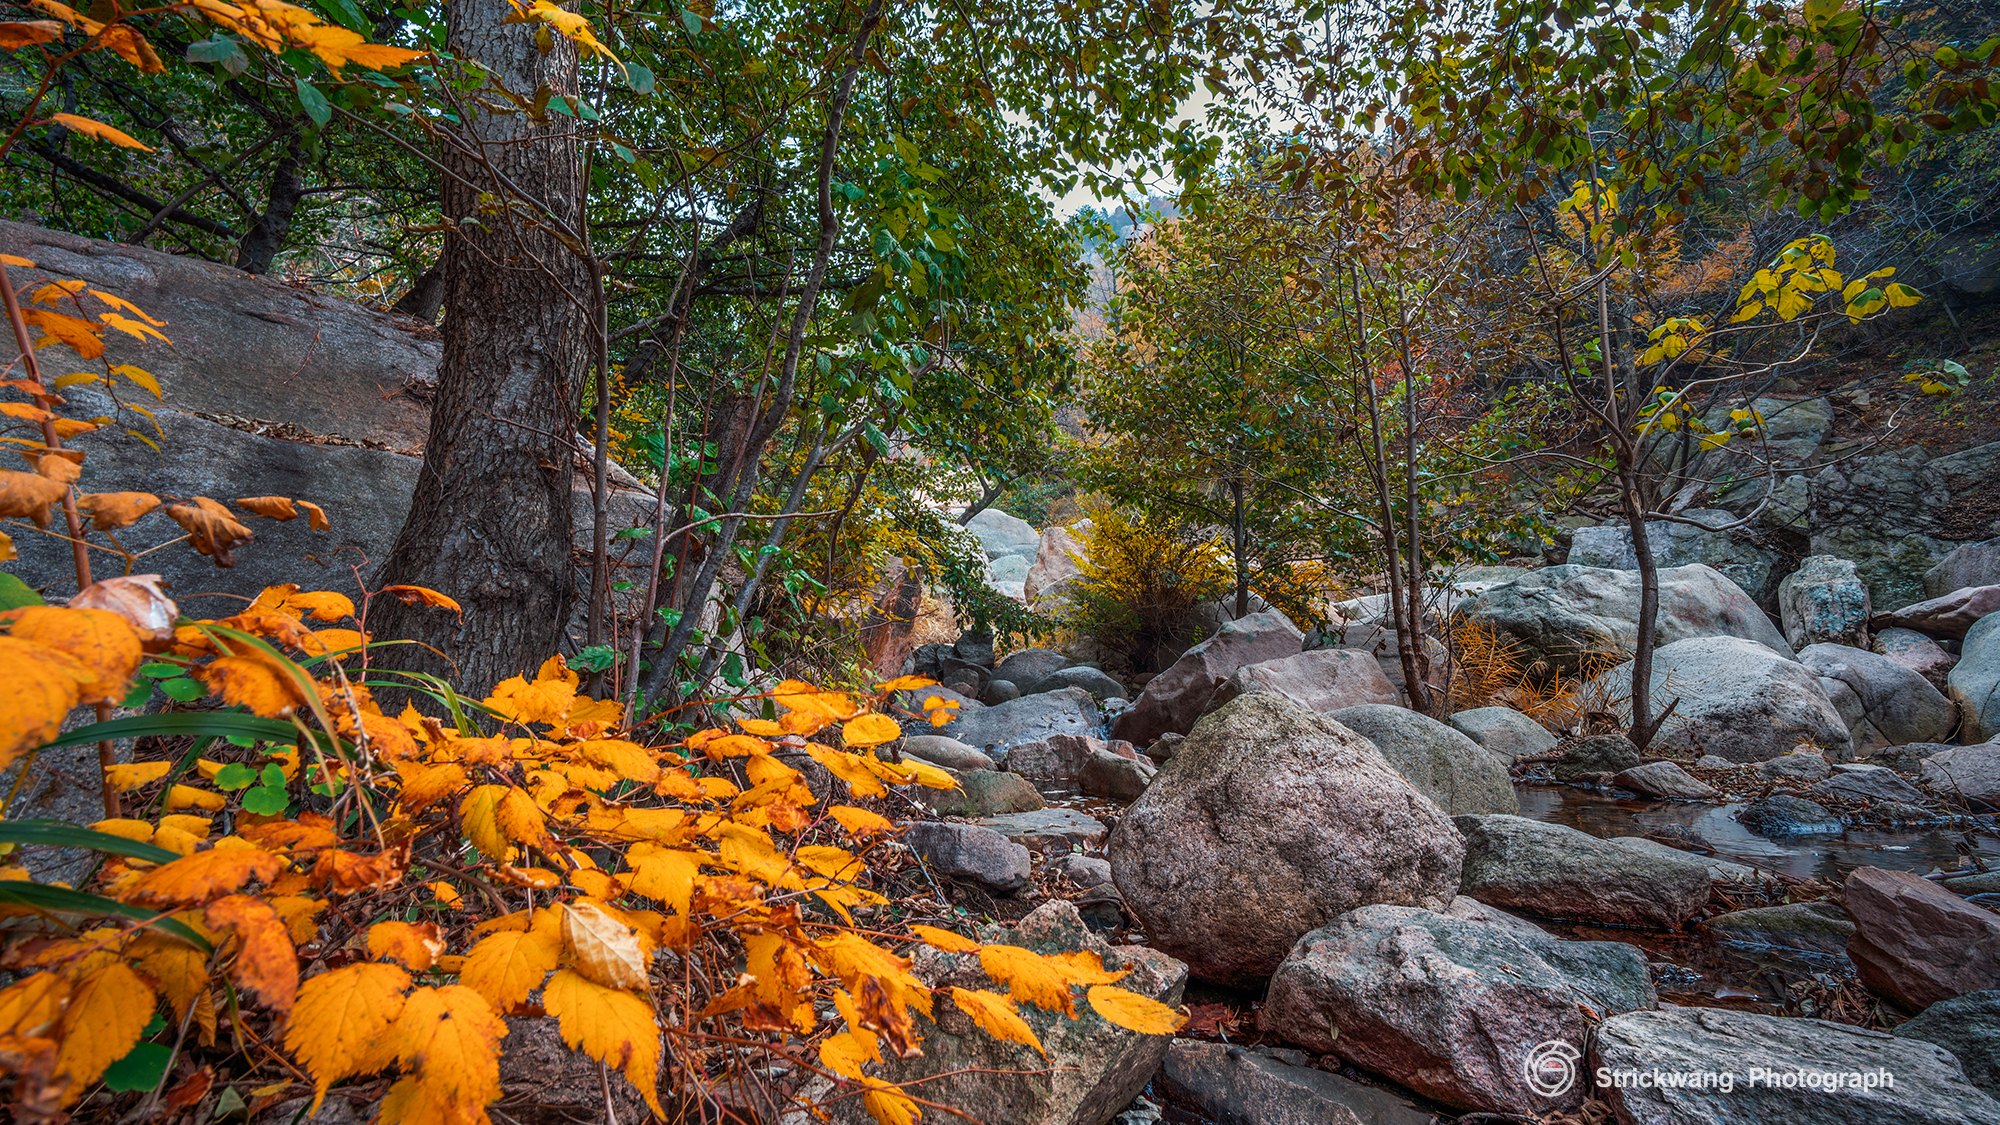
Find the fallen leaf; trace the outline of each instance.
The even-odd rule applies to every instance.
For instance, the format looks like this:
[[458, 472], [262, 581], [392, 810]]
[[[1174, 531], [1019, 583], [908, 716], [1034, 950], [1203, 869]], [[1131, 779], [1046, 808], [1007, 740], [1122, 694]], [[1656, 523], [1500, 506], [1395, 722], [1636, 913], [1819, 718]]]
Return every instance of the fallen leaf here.
[[238, 952], [228, 972], [238, 986], [258, 996], [268, 1008], [287, 1013], [293, 1006], [298, 986], [299, 966], [287, 924], [271, 904], [247, 895], [229, 895], [210, 904], [204, 915], [210, 926], [233, 931], [240, 942]]
[[643, 989], [648, 983], [645, 954], [637, 938], [626, 924], [592, 903], [564, 904], [562, 934], [572, 962], [582, 974], [598, 984], [617, 989]]
[[377, 1049], [405, 1008], [405, 993], [412, 983], [408, 973], [394, 965], [360, 962], [313, 977], [301, 986], [285, 1033], [285, 1047], [303, 1063], [315, 1082], [315, 1101], [307, 1116], [317, 1113], [319, 1103], [333, 1083], [362, 1072], [360, 1067]]
[[177, 605], [161, 589], [162, 576], [158, 574], [142, 574], [98, 580], [69, 599], [68, 606], [74, 609], [95, 609], [119, 614], [132, 626], [143, 647], [162, 645], [171, 639], [179, 611]]
[[393, 920], [375, 924], [369, 928], [367, 942], [370, 955], [377, 960], [396, 961], [415, 972], [427, 970], [445, 950], [446, 946], [440, 929], [435, 923], [412, 923]]

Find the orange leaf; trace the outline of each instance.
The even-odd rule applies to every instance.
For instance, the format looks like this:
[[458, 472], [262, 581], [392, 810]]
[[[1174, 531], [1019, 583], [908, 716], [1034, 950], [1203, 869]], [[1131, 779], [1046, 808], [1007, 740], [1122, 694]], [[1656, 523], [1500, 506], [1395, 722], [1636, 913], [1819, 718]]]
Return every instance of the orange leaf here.
[[420, 605], [447, 608], [455, 612], [462, 612], [459, 603], [442, 594], [424, 587], [409, 585], [391, 585], [383, 588], [381, 592], [393, 595], [400, 601], [408, 605]]
[[79, 684], [83, 702], [120, 699], [126, 694], [129, 682], [143, 655], [139, 639], [129, 620], [108, 610], [30, 606], [18, 611], [11, 628], [11, 636], [65, 653], [92, 675], [89, 680]]
[[499, 1011], [510, 1011], [525, 1001], [532, 991], [540, 987], [550, 971], [557, 967], [561, 950], [561, 938], [554, 932], [546, 929], [492, 933], [473, 947], [460, 974], [460, 982], [476, 990]]
[[308, 519], [308, 525], [312, 530], [324, 532], [330, 530], [330, 524], [324, 511], [318, 504], [298, 499], [296, 503], [300, 509], [304, 510]]
[[[128, 24], [120, 24], [106, 28], [98, 42], [112, 50], [144, 73], [163, 73], [166, 68], [147, 40]], [[132, 142], [127, 139], [131, 146], [146, 147]]]
[[104, 353], [104, 344], [99, 334], [102, 329], [89, 321], [47, 309], [30, 308], [23, 311], [23, 319], [28, 323], [43, 329], [48, 335], [34, 343], [34, 347], [39, 348], [52, 339], [69, 347], [83, 359], [97, 359]]
[[876, 685], [876, 690], [884, 692], [894, 692], [906, 690], [912, 690], [937, 685], [938, 681], [929, 677], [917, 675], [899, 677], [890, 681]]
[[234, 501], [235, 504], [257, 516], [272, 518], [281, 522], [289, 521], [297, 517], [299, 513], [291, 499], [279, 496], [240, 498]]
[[282, 609], [325, 622], [334, 622], [355, 616], [355, 608], [352, 600], [339, 593], [326, 591], [317, 591], [289, 595], [282, 600]]
[[[57, 113], [49, 120], [73, 131], [124, 147], [150, 152], [155, 150], [114, 127], [99, 121], [67, 113]], [[107, 34], [107, 43], [112, 42]]]
[[0, 682], [8, 685], [4, 697], [0, 697], [0, 769], [5, 769], [21, 752], [38, 747], [59, 735], [62, 722], [81, 699], [82, 685], [94, 681], [94, 674], [65, 653], [12, 637], [0, 637]]
[[233, 549], [254, 539], [253, 533], [238, 521], [226, 507], [206, 497], [196, 496], [192, 504], [174, 504], [166, 508], [166, 513], [189, 533], [193, 545], [199, 553], [212, 557], [219, 567], [228, 568], [234, 566]]
[[376, 1049], [403, 1012], [410, 976], [395, 965], [360, 962], [314, 977], [301, 986], [285, 1035], [285, 1045], [304, 1065], [315, 1081], [316, 1093], [312, 1114], [317, 1112], [319, 1101], [334, 1082], [361, 1072], [360, 1066]]
[[64, 28], [60, 22], [49, 20], [30, 20], [0, 23], [0, 49], [12, 51], [28, 46], [52, 41], [63, 34]]
[[57, 1073], [70, 1079], [72, 1091], [79, 1093], [97, 1081], [107, 1067], [133, 1049], [152, 1015], [156, 999], [153, 989], [123, 961], [115, 961], [92, 972], [78, 982], [62, 1017], [56, 1066]]
[[156, 495], [143, 492], [84, 493], [77, 498], [77, 508], [92, 517], [92, 526], [98, 530], [114, 530], [129, 526], [142, 517], [159, 508], [162, 502]]
[[68, 490], [68, 485], [50, 479], [39, 474], [9, 470], [0, 470], [0, 517], [25, 517], [34, 521], [38, 527], [46, 528], [50, 521], [48, 507], [59, 501]]
[[284, 862], [280, 857], [257, 848], [230, 848], [205, 851], [173, 861], [141, 876], [124, 896], [128, 901], [152, 905], [198, 904], [236, 892], [253, 878], [270, 884], [284, 868]]
[[38, 453], [33, 459], [34, 470], [40, 475], [62, 484], [72, 484], [82, 477], [81, 451], [56, 450]]
[[622, 1071], [662, 1119], [666, 1116], [657, 1099], [657, 1073], [661, 1052], [660, 1027], [650, 1004], [632, 993], [606, 987], [572, 970], [563, 969], [550, 978], [544, 990], [544, 1008], [557, 1018], [565, 1044]]
[[420, 988], [410, 995], [392, 1031], [398, 1058], [415, 1072], [429, 1096], [458, 1111], [446, 1120], [463, 1119], [466, 1109], [482, 1109], [500, 1094], [498, 1066], [500, 1040], [507, 1034], [507, 1025], [477, 991], [463, 985], [449, 985], [438, 988]]
[[259, 652], [246, 655], [221, 657], [194, 671], [194, 676], [219, 693], [227, 704], [245, 706], [257, 715], [268, 718], [288, 718], [304, 700], [291, 678], [277, 669]]
[[165, 776], [173, 767], [173, 763], [168, 761], [146, 763], [116, 764], [104, 767], [104, 785], [116, 792], [123, 793], [141, 788]]
[[894, 825], [888, 819], [869, 810], [851, 806], [831, 806], [827, 812], [850, 834], [862, 836], [893, 831]]
[[371, 926], [368, 932], [368, 950], [375, 960], [400, 962], [412, 971], [421, 972], [429, 968], [446, 948], [440, 928], [432, 923], [415, 924], [401, 921], [387, 921]]
[[234, 931], [241, 945], [229, 973], [238, 986], [256, 995], [268, 1007], [286, 1013], [292, 1008], [298, 987], [299, 967], [286, 922], [269, 903], [247, 895], [231, 895], [209, 904], [204, 916], [211, 926]]

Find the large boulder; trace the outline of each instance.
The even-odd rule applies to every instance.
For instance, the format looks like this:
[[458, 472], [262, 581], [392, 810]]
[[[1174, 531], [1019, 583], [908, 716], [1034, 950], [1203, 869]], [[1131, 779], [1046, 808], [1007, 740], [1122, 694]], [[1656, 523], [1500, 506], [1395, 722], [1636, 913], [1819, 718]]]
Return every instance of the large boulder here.
[[1983, 991], [1966, 994], [1933, 1004], [1916, 1017], [1897, 1026], [1892, 1033], [1898, 1037], [1921, 1040], [1943, 1047], [1953, 1055], [1961, 1065], [1969, 1081], [1991, 1095], [2000, 1094], [2000, 991]]
[[974, 770], [956, 774], [959, 788], [951, 790], [922, 789], [917, 798], [939, 816], [971, 819], [1041, 809], [1046, 805], [1041, 795], [1026, 779], [1017, 774], [990, 770]]
[[1715, 798], [1719, 795], [1717, 790], [1693, 777], [1675, 762], [1660, 760], [1632, 767], [1619, 772], [1614, 776], [1614, 784], [1641, 793], [1664, 798], [1706, 800]]
[[1120, 819], [1107, 848], [1117, 886], [1154, 946], [1188, 962], [1197, 977], [1239, 987], [1258, 986], [1277, 967], [1300, 936], [1351, 909], [1381, 903], [1443, 908], [1456, 893], [1464, 848], [1448, 817], [1391, 767], [1371, 743], [1348, 729], [1275, 694], [1254, 692], [1201, 719], [1145, 793]]
[[1278, 1058], [1288, 1054], [1303, 1064], [1305, 1057], [1297, 1051], [1263, 1049], [1189, 1039], [1175, 1039], [1169, 1049], [1156, 1088], [1170, 1107], [1194, 1120], [1224, 1122], [1234, 1125], [1429, 1125], [1435, 1118], [1383, 1089], [1368, 1086], [1329, 1072]]
[[1276, 611], [1265, 611], [1222, 623], [1212, 636], [1189, 649], [1165, 671], [1150, 680], [1130, 710], [1119, 716], [1112, 729], [1115, 737], [1146, 746], [1167, 732], [1186, 733], [1204, 712], [1214, 692], [1242, 666], [1299, 654], [1304, 635], [1288, 618]]
[[[1646, 526], [1655, 564], [1664, 569], [1699, 563], [1712, 566], [1760, 603], [1770, 597], [1777, 555], [1732, 532], [1712, 530], [1738, 523], [1737, 517], [1727, 511], [1694, 509], [1679, 513], [1700, 525], [1670, 521], [1649, 521]], [[1622, 522], [1574, 529], [1568, 564], [1616, 570], [1636, 571], [1639, 565], [1629, 526]]]
[[1591, 1047], [1587, 1083], [1601, 1073], [1613, 1081], [1590, 1091], [1610, 1104], [1621, 1125], [2000, 1125], [2000, 1103], [1969, 1083], [1952, 1054], [1932, 1044], [1823, 1020], [1774, 1016], [1716, 1008], [1675, 1008], [1616, 1015], [1599, 1026]]
[[1374, 657], [1366, 652], [1338, 648], [1315, 650], [1239, 667], [1211, 696], [1207, 708], [1213, 710], [1250, 691], [1268, 691], [1284, 696], [1311, 710], [1324, 714], [1362, 704], [1396, 704], [1400, 697]]
[[1784, 635], [1794, 649], [1825, 642], [1860, 647], [1867, 645], [1871, 610], [1868, 591], [1851, 561], [1831, 556], [1816, 556], [1805, 559], [1796, 571], [1779, 581], [1777, 599]]
[[1303, 937], [1275, 973], [1259, 1016], [1259, 1030], [1392, 1078], [1420, 1094], [1456, 1108], [1534, 1115], [1581, 1106], [1587, 1091], [1575, 1087], [1552, 1099], [1531, 1087], [1520, 1052], [1545, 1041], [1583, 1042], [1594, 1020], [1578, 999], [1586, 997], [1596, 1017], [1656, 1007], [1657, 999], [1640, 949], [1618, 942], [1570, 942], [1421, 909], [1378, 905], [1352, 911]]
[[1642, 757], [1631, 741], [1624, 734], [1609, 733], [1588, 736], [1570, 741], [1562, 758], [1553, 765], [1553, 775], [1558, 781], [1575, 782], [1592, 780], [1603, 774], [1617, 774], [1642, 764]]
[[[1457, 607], [1456, 620], [1483, 623], [1518, 646], [1524, 661], [1542, 661], [1569, 677], [1587, 666], [1600, 668], [1634, 654], [1641, 592], [1638, 572], [1566, 565], [1525, 572], [1519, 579], [1468, 598]], [[1660, 601], [1656, 625], [1656, 646], [1699, 637], [1737, 637], [1759, 642], [1782, 654], [1791, 651], [1770, 619], [1740, 587], [1712, 567], [1698, 564], [1659, 570]]]
[[1069, 527], [1056, 526], [1045, 529], [1041, 534], [1033, 563], [1024, 582], [1024, 596], [1031, 603], [1044, 599], [1061, 600], [1081, 574], [1077, 558], [1085, 555], [1083, 536], [1091, 529], [1092, 521], [1085, 519]]
[[905, 735], [898, 745], [902, 753], [919, 758], [927, 762], [956, 771], [982, 770], [989, 771], [995, 766], [992, 757], [981, 751], [956, 739], [938, 735]]
[[1510, 762], [1548, 752], [1557, 745], [1557, 737], [1527, 715], [1506, 707], [1492, 706], [1457, 712], [1451, 716], [1450, 725], [1487, 750]]
[[1926, 596], [1936, 598], [1963, 588], [2000, 585], [2000, 536], [1983, 541], [1959, 545], [1923, 575], [1923, 584]]
[[1013, 651], [993, 669], [994, 678], [1006, 680], [1015, 684], [1027, 694], [1030, 687], [1055, 672], [1071, 665], [1073, 661], [1062, 653], [1042, 648], [1027, 648]]
[[[933, 1019], [915, 1017], [922, 1054], [902, 1060], [885, 1051], [886, 1062], [869, 1070], [889, 1082], [904, 1085], [928, 1100], [966, 1110], [982, 1121], [1017, 1125], [1106, 1125], [1138, 1095], [1161, 1065], [1173, 1037], [1136, 1033], [1108, 1022], [1084, 1001], [1076, 1003], [1076, 1019], [1023, 1002], [1016, 1009], [1047, 1053], [986, 1033], [950, 999], [952, 988], [1006, 992], [983, 971], [976, 954], [947, 954], [923, 945], [914, 952], [912, 973], [935, 992]], [[1008, 930], [994, 926], [977, 935], [986, 942], [1019, 946], [1044, 955], [1086, 954], [1112, 972], [1127, 971], [1117, 985], [1172, 1007], [1181, 1004], [1187, 968], [1162, 952], [1141, 946], [1108, 946], [1087, 928], [1071, 903], [1056, 899], [1037, 908]], [[849, 1096], [827, 1106], [838, 1125], [874, 1125], [860, 1098]]]
[[1851, 918], [1835, 904], [1828, 902], [1805, 902], [1751, 908], [1729, 912], [1706, 919], [1700, 926], [1719, 939], [1741, 945], [1792, 950], [1832, 959], [1843, 956], [1856, 927]]
[[1959, 657], [1947, 651], [1935, 640], [1917, 631], [1898, 627], [1877, 630], [1872, 639], [1871, 650], [1912, 669], [1942, 690], [1947, 689], [1949, 672], [1956, 664]]
[[[1749, 639], [1718, 636], [1675, 641], [1655, 650], [1651, 685], [1652, 714], [1657, 715], [1672, 703], [1676, 708], [1653, 742], [1655, 748], [1701, 751], [1738, 762], [1763, 761], [1788, 752], [1803, 742], [1841, 749], [1850, 746], [1849, 728], [1813, 672], [1793, 658]], [[1628, 661], [1592, 680], [1584, 691], [1597, 697], [1617, 700], [1621, 716], [1630, 721], [1631, 665]]]
[[1919, 767], [1923, 781], [1939, 793], [2000, 809], [2000, 741], [1964, 747], [1942, 746], [1920, 760]]
[[1799, 651], [1798, 660], [1820, 678], [1821, 685], [1850, 730], [1852, 751], [1859, 753], [1911, 743], [1942, 741], [1957, 724], [1956, 707], [1922, 675], [1904, 665], [1879, 654], [1841, 644], [1820, 643], [1807, 646]]
[[1040, 534], [1027, 522], [990, 506], [981, 510], [965, 522], [964, 526], [978, 538], [990, 561], [1009, 556], [1020, 557], [1030, 563], [1036, 558], [1040, 544]]
[[1387, 703], [1369, 703], [1333, 711], [1328, 718], [1368, 738], [1403, 777], [1448, 813], [1518, 813], [1520, 809], [1505, 762], [1453, 728], [1420, 713]]
[[1027, 885], [1032, 874], [1029, 850], [986, 826], [921, 820], [907, 825], [901, 838], [904, 844], [924, 859], [931, 869], [942, 875], [972, 880], [1001, 893], [1011, 893]]
[[999, 759], [1017, 745], [1058, 735], [1099, 736], [1103, 720], [1089, 692], [1077, 687], [1059, 691], [1026, 696], [996, 705], [962, 713], [941, 730], [944, 734]]
[[1466, 841], [1461, 893], [1489, 905], [1525, 910], [1545, 917], [1676, 930], [1708, 902], [1711, 875], [1698, 858], [1668, 859], [1623, 848], [1568, 827], [1509, 815], [1465, 815], [1453, 819]]
[[1907, 628], [1936, 639], [1955, 640], [1964, 638], [1975, 623], [1987, 616], [2000, 612], [2000, 584], [1962, 589], [1890, 612], [1874, 615], [1873, 622], [1881, 628]]
[[2000, 612], [1995, 612], [1979, 620], [1966, 634], [1957, 664], [1951, 670], [1948, 680], [1951, 696], [1958, 705], [1962, 724], [1961, 737], [1964, 742], [2000, 741]]
[[1925, 598], [1924, 575], [1962, 543], [2000, 537], [2000, 509], [1979, 503], [2000, 476], [2000, 441], [1934, 458], [1919, 446], [1873, 456], [1844, 459], [1822, 468], [1811, 480], [1810, 550], [1813, 555], [1833, 555], [1853, 560], [1867, 584], [1876, 611], [1896, 610]]
[[1082, 688], [1100, 703], [1112, 699], [1126, 698], [1127, 690], [1121, 683], [1097, 667], [1083, 665], [1058, 669], [1023, 689], [1023, 694], [1037, 694], [1072, 687]]
[[1913, 1010], [1969, 992], [2000, 988], [2000, 918], [1913, 873], [1865, 867], [1850, 872], [1843, 886], [1843, 904], [1857, 927], [1847, 949], [1864, 983], [1872, 990]]

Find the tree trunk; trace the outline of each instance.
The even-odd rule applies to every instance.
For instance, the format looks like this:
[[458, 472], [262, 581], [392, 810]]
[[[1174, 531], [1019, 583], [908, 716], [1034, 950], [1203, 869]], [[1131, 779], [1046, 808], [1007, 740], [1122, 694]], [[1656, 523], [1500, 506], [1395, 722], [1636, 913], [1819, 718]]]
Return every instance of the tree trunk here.
[[1233, 501], [1233, 548], [1235, 579], [1235, 602], [1234, 617], [1239, 620], [1249, 614], [1249, 590], [1247, 568], [1247, 537], [1244, 513], [1244, 478], [1239, 474], [1230, 481]]
[[291, 147], [278, 161], [273, 172], [265, 210], [239, 244], [236, 267], [252, 274], [265, 275], [270, 273], [277, 253], [283, 249], [297, 207], [304, 194], [304, 186], [298, 178], [299, 156], [296, 139]]
[[[444, 268], [448, 316], [437, 395], [414, 503], [380, 579], [429, 587], [458, 600], [464, 616], [378, 599], [371, 610], [371, 626], [384, 638], [412, 638], [443, 653], [412, 645], [384, 649], [385, 664], [449, 675], [461, 689], [483, 695], [498, 681], [532, 669], [562, 648], [576, 593], [572, 566], [573, 435], [590, 332], [587, 264], [546, 229], [521, 223], [479, 198], [489, 192], [535, 210], [538, 223], [575, 233], [581, 231], [582, 156], [572, 117], [553, 115], [540, 127], [523, 114], [474, 113], [472, 102], [459, 103], [468, 118], [459, 137], [443, 144], [442, 206], [447, 219], [467, 222], [446, 242]], [[505, 0], [456, 0], [447, 7], [451, 48], [485, 67], [493, 80], [526, 97], [545, 83], [561, 95], [576, 91], [577, 57], [573, 43], [558, 35], [546, 54], [536, 48], [534, 23], [502, 24], [515, 8]]]
[[1623, 508], [1632, 537], [1642, 583], [1642, 596], [1631, 673], [1631, 723], [1628, 733], [1632, 742], [1642, 751], [1648, 747], [1664, 717], [1651, 715], [1651, 675], [1658, 606], [1658, 576], [1646, 524], [1646, 501], [1642, 493], [1638, 464], [1641, 451], [1626, 429], [1620, 404], [1615, 344], [1610, 322], [1608, 282], [1598, 281], [1598, 319], [1606, 401], [1604, 410], [1619, 478]]
[[441, 260], [427, 268], [416, 278], [407, 292], [402, 295], [390, 310], [434, 325], [445, 300], [445, 284], [443, 264]]

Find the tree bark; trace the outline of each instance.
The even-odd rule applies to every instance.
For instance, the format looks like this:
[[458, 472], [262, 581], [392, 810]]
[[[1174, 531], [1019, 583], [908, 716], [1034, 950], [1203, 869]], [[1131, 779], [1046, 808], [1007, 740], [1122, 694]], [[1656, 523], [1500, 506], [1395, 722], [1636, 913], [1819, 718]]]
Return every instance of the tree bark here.
[[445, 300], [445, 283], [443, 265], [441, 261], [427, 268], [416, 278], [407, 292], [402, 295], [390, 310], [434, 325]]
[[252, 229], [239, 243], [236, 268], [256, 275], [269, 275], [278, 252], [283, 249], [298, 205], [304, 194], [304, 185], [298, 177], [299, 155], [297, 141], [293, 140], [290, 148], [277, 162], [273, 171], [265, 209], [258, 217]]
[[1240, 620], [1249, 614], [1249, 590], [1247, 569], [1247, 538], [1244, 509], [1244, 479], [1240, 472], [1230, 480], [1233, 505], [1233, 546], [1235, 589], [1234, 617]]
[[[429, 587], [455, 598], [464, 615], [379, 599], [370, 614], [379, 636], [423, 642], [382, 650], [389, 665], [447, 675], [463, 690], [482, 695], [501, 680], [530, 670], [562, 648], [576, 593], [572, 568], [573, 436], [590, 331], [587, 265], [547, 228], [581, 231], [583, 155], [572, 117], [553, 114], [539, 127], [524, 114], [488, 114], [461, 100], [462, 132], [442, 145], [444, 216], [461, 225], [445, 246], [447, 320], [436, 402], [413, 506], [380, 579]], [[576, 93], [578, 59], [574, 45], [558, 34], [546, 54], [536, 48], [534, 24], [502, 24], [515, 8], [505, 0], [456, 0], [447, 7], [451, 49], [487, 68], [491, 80], [525, 97], [545, 83], [561, 95]], [[484, 192], [531, 210], [536, 225], [479, 200]]]

